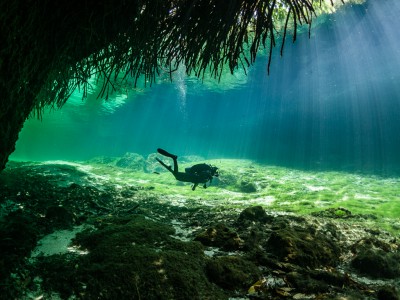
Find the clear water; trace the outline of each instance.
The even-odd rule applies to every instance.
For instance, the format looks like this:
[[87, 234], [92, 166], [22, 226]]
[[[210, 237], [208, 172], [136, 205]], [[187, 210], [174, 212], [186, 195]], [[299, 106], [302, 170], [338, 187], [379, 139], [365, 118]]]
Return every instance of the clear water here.
[[267, 75], [267, 59], [261, 55], [254, 66], [249, 69], [247, 76], [239, 69], [234, 76], [226, 75], [220, 84], [207, 78], [204, 83], [196, 79], [186, 77], [182, 71], [176, 73], [172, 83], [167, 80], [161, 80], [151, 88], [129, 93], [128, 97], [119, 94], [108, 102], [97, 100], [95, 93], [85, 102], [81, 102], [81, 97], [77, 92], [61, 110], [46, 113], [41, 121], [32, 118], [26, 122], [15, 151], [11, 158], [21, 160], [85, 160], [97, 155], [120, 156], [127, 152], [135, 152], [145, 156], [161, 147], [179, 155], [198, 155], [208, 158], [245, 158], [264, 163], [297, 168], [360, 171], [377, 174], [390, 174], [400, 171], [400, 43], [398, 36], [400, 3], [396, 0], [368, 1], [365, 5], [347, 6], [337, 14], [320, 18], [309, 39], [307, 33], [300, 35], [294, 44], [287, 40], [283, 58], [279, 57], [279, 47], [275, 49], [270, 76]]
[[[218, 290], [235, 299], [248, 299], [250, 290], [262, 282], [261, 296], [303, 299], [396, 299], [399, 290], [400, 176], [400, 42], [398, 38], [400, 4], [398, 0], [371, 0], [360, 6], [347, 6], [336, 14], [319, 18], [310, 39], [305, 31], [293, 45], [288, 38], [283, 58], [277, 47], [272, 61], [271, 76], [267, 76], [267, 58], [261, 55], [246, 76], [240, 69], [231, 77], [228, 73], [219, 83], [210, 79], [201, 80], [186, 76], [183, 70], [176, 72], [172, 83], [163, 77], [152, 87], [115, 95], [109, 102], [96, 99], [96, 91], [84, 102], [76, 92], [61, 110], [45, 112], [42, 122], [32, 118], [26, 122], [11, 160], [46, 161], [35, 163], [11, 163], [0, 175], [0, 236], [2, 258], [0, 272], [8, 271], [0, 277], [0, 299], [59, 299], [63, 298], [152, 299], [229, 299], [210, 294], [217, 285], [204, 272], [207, 263], [227, 256], [256, 264], [255, 269], [262, 272], [262, 280], [254, 279], [245, 286]], [[145, 156], [155, 152], [158, 146], [178, 155], [181, 170], [192, 165], [196, 159], [181, 156], [198, 155], [220, 168], [220, 176], [206, 189], [200, 186], [193, 192], [190, 183], [180, 183], [151, 157], [136, 166], [117, 167], [127, 151]], [[218, 249], [219, 245], [192, 246], [192, 240], [210, 229], [231, 240], [244, 240], [247, 246], [234, 251]], [[239, 277], [241, 286], [247, 268], [245, 264], [233, 264], [232, 273], [229, 261], [222, 275], [223, 283]], [[269, 221], [247, 217], [246, 223], [239, 223], [243, 210], [261, 205]], [[91, 228], [86, 234], [70, 243], [75, 234], [85, 228]], [[117, 157], [112, 160], [88, 160], [96, 156]], [[339, 263], [325, 262], [334, 251]], [[361, 267], [355, 268], [352, 263], [362, 256]], [[213, 224], [224, 224], [221, 230]], [[314, 263], [317, 257], [321, 265]]]

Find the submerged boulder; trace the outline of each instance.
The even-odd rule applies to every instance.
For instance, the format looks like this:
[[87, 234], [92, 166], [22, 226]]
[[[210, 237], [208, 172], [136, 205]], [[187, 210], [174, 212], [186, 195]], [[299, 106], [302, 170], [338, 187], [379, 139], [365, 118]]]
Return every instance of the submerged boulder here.
[[352, 267], [360, 273], [369, 277], [374, 278], [393, 278], [400, 277], [400, 254], [393, 253], [384, 251], [380, 249], [364, 249], [358, 253], [351, 263]]
[[328, 218], [345, 219], [353, 217], [353, 216], [350, 210], [340, 207], [336, 208], [329, 208], [321, 211], [315, 212], [312, 213], [313, 216], [319, 217]]
[[221, 223], [214, 226], [210, 226], [208, 229], [201, 233], [196, 236], [195, 240], [200, 242], [206, 246], [219, 247], [225, 250], [237, 250], [243, 245], [243, 241], [235, 231], [228, 227], [224, 224]]
[[102, 156], [96, 156], [89, 160], [89, 163], [96, 164], [100, 164], [111, 165], [115, 164], [116, 157]]
[[269, 252], [276, 256], [280, 261], [287, 262], [298, 265], [302, 267], [306, 267], [315, 268], [328, 265], [333, 266], [337, 265], [340, 255], [340, 248], [333, 242], [325, 236], [316, 232], [311, 228], [286, 228], [284, 229], [275, 230], [267, 241], [265, 245]]
[[379, 290], [377, 294], [377, 296], [378, 300], [398, 300], [400, 299], [400, 295], [397, 288], [389, 286], [385, 286]]
[[176, 231], [170, 226], [147, 219], [139, 214], [123, 217], [98, 218], [95, 223], [97, 228], [84, 231], [78, 234], [73, 241], [75, 245], [88, 250], [86, 255], [64, 257], [56, 255], [42, 258], [37, 262], [36, 268], [43, 281], [43, 285], [51, 291], [58, 291], [63, 299], [76, 295], [85, 299], [225, 299], [224, 291], [215, 285], [208, 279], [205, 268], [207, 262], [201, 244], [197, 242], [182, 242], [170, 236]]
[[351, 262], [351, 266], [359, 273], [372, 278], [393, 278], [400, 277], [400, 252], [390, 244], [382, 241], [374, 237], [366, 238], [360, 240], [352, 246], [352, 250], [355, 255], [354, 259]]
[[145, 163], [145, 172], [148, 173], [152, 173], [157, 172], [155, 173], [167, 172], [167, 171], [156, 159], [156, 157], [158, 157], [157, 153], [152, 153], [148, 155], [146, 160]]
[[210, 280], [225, 289], [232, 290], [240, 288], [249, 288], [254, 282], [258, 280], [261, 275], [261, 273], [255, 264], [237, 256], [225, 256], [216, 258], [208, 262], [206, 266], [206, 272]]
[[252, 193], [257, 192], [257, 185], [253, 182], [246, 180], [240, 180], [237, 185], [238, 186], [238, 190], [243, 193]]
[[135, 153], [130, 153], [128, 152], [121, 158], [116, 161], [116, 166], [118, 167], [130, 169], [137, 171], [143, 171], [144, 169], [145, 162], [144, 157], [140, 155]]
[[73, 213], [66, 208], [65, 207], [57, 206], [51, 206], [47, 208], [47, 209], [45, 217], [50, 223], [54, 228], [60, 229], [69, 228], [73, 225], [75, 221], [75, 217]]
[[269, 219], [263, 207], [259, 205], [255, 206], [249, 207], [243, 210], [240, 214], [238, 220], [239, 223], [248, 222], [258, 222], [263, 223], [267, 221]]

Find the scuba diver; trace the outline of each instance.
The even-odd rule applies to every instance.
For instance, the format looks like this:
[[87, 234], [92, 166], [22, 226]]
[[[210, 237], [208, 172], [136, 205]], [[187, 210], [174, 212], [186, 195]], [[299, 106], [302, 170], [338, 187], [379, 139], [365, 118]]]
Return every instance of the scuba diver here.
[[177, 156], [169, 153], [162, 149], [158, 148], [157, 152], [164, 156], [172, 158], [174, 163], [174, 167], [173, 169], [158, 158], [155, 159], [164, 167], [173, 174], [176, 180], [184, 182], [189, 182], [193, 183], [192, 190], [194, 191], [199, 184], [203, 184], [203, 188], [207, 188], [207, 184], [208, 180], [211, 183], [214, 176], [217, 177], [219, 176], [217, 167], [203, 163], [204, 164], [196, 164], [189, 168], [185, 168], [185, 172], [179, 172], [178, 169]]

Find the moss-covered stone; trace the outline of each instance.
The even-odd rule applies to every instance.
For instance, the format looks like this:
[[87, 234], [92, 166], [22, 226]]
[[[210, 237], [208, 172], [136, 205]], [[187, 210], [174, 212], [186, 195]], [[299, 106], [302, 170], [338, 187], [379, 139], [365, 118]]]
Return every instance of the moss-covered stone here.
[[237, 256], [225, 256], [216, 258], [208, 262], [206, 268], [208, 276], [212, 282], [217, 284], [225, 289], [233, 290], [238, 289], [248, 289], [252, 284], [258, 280], [261, 274], [257, 267], [252, 263], [241, 258]]
[[266, 243], [267, 250], [274, 255], [280, 260], [284, 262], [289, 262], [304, 267], [315, 268], [323, 265], [336, 266], [339, 260], [341, 249], [332, 241], [325, 236], [316, 232], [310, 228], [300, 229], [302, 228], [287, 228], [274, 231]]
[[[170, 237], [174, 232], [173, 228], [147, 219], [139, 215], [135, 215], [131, 217], [117, 218], [116, 217], [99, 219], [96, 225], [99, 229], [78, 234], [74, 242], [90, 252], [86, 255], [75, 259], [64, 265], [64, 274], [74, 273], [74, 275], [65, 277], [55, 272], [54, 266], [58, 263], [51, 258], [43, 259], [38, 270], [44, 278], [47, 287], [58, 291], [64, 295], [78, 294], [87, 299], [206, 299], [224, 299], [224, 292], [210, 283], [205, 273], [206, 260], [201, 244], [196, 242], [183, 242]], [[63, 281], [63, 287], [56, 283]]]
[[351, 250], [354, 254], [354, 258], [351, 262], [351, 266], [360, 273], [372, 278], [391, 278], [400, 277], [400, 253], [396, 244], [393, 244], [392, 240], [389, 244], [374, 236], [360, 239], [356, 243], [352, 245]]
[[344, 219], [352, 217], [352, 214], [350, 210], [340, 207], [336, 208], [330, 208], [325, 210], [312, 213], [312, 215], [321, 217], [336, 218]]
[[384, 286], [377, 292], [377, 296], [378, 300], [398, 300], [400, 299], [400, 295], [397, 288], [393, 286]]
[[300, 291], [302, 292], [313, 293], [323, 293], [328, 291], [329, 287], [329, 285], [323, 281], [319, 280], [312, 279], [309, 275], [305, 274], [294, 271], [287, 274], [287, 280], [295, 287]]
[[144, 169], [145, 162], [144, 157], [136, 153], [126, 153], [124, 156], [116, 161], [116, 166], [122, 168], [127, 168], [133, 170], [139, 171], [143, 171]]
[[238, 190], [244, 193], [253, 193], [257, 192], [257, 187], [255, 183], [250, 181], [244, 180], [240, 180], [237, 185], [238, 186]]
[[115, 165], [116, 158], [115, 157], [105, 156], [96, 156], [89, 160], [90, 163], [93, 164], [98, 164], [111, 165]]
[[400, 277], [400, 254], [396, 253], [386, 252], [380, 249], [372, 249], [362, 249], [351, 262], [352, 267], [362, 274], [374, 278], [391, 278]]
[[156, 159], [156, 157], [158, 157], [157, 153], [152, 153], [148, 155], [146, 160], [145, 163], [145, 172], [150, 173], [158, 172], [157, 173], [167, 172], [167, 171]]
[[266, 222], [269, 218], [266, 213], [263, 207], [258, 205], [256, 206], [252, 206], [245, 209], [240, 213], [238, 220], [239, 223], [249, 222], [259, 222], [261, 223]]
[[225, 250], [236, 250], [240, 248], [243, 244], [243, 242], [237, 233], [233, 230], [224, 224], [220, 223], [210, 227], [196, 236], [194, 240], [199, 241], [205, 246], [220, 247]]
[[[0, 299], [16, 299], [20, 297], [18, 295], [20, 294], [29, 282], [29, 278], [26, 280], [22, 280], [18, 279], [14, 280], [10, 276], [25, 264], [24, 259], [28, 256], [35, 246], [38, 238], [38, 233], [35, 227], [36, 220], [30, 216], [25, 215], [22, 210], [18, 210], [10, 214], [0, 221]], [[23, 270], [22, 270], [17, 273], [23, 273]]]
[[74, 214], [70, 212], [67, 208], [58, 206], [51, 206], [47, 209], [45, 217], [46, 217], [51, 225], [56, 229], [63, 229], [70, 228], [74, 223], [75, 222], [75, 218]]

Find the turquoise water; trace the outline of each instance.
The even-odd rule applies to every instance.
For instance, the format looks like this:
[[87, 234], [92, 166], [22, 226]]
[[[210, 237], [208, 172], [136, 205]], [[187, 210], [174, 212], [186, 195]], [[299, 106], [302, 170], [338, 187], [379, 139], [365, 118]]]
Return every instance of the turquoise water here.
[[267, 59], [262, 54], [246, 76], [240, 69], [232, 76], [227, 74], [220, 83], [210, 79], [200, 80], [186, 76], [182, 70], [177, 72], [172, 83], [162, 78], [152, 87], [130, 92], [127, 97], [123, 92], [107, 102], [96, 99], [96, 92], [83, 102], [77, 92], [61, 110], [45, 113], [41, 122], [33, 118], [27, 121], [20, 135], [16, 150], [10, 159], [25, 160], [83, 160], [98, 156], [120, 156], [127, 152], [135, 152], [146, 156], [161, 147], [179, 155], [199, 155], [205, 158], [247, 158], [263, 163], [296, 168], [359, 171], [377, 174], [397, 173], [400, 169], [400, 85], [400, 44], [398, 36], [400, 4], [394, 0], [380, 1], [368, 1], [364, 5], [347, 6], [336, 14], [320, 18], [309, 39], [307, 33], [301, 34], [293, 45], [288, 38], [283, 57], [279, 57], [279, 46], [275, 49], [270, 75], [267, 75]]
[[[45, 111], [42, 121], [32, 118], [26, 122], [11, 160], [20, 160], [29, 162], [11, 162], [0, 175], [0, 299], [222, 299], [399, 299], [400, 275], [400, 154], [400, 42], [398, 38], [400, 3], [396, 0], [370, 1], [362, 5], [346, 6], [336, 14], [319, 17], [309, 39], [306, 29], [293, 44], [287, 39], [283, 58], [277, 47], [268, 77], [266, 55], [260, 53], [258, 60], [248, 71], [238, 70], [231, 76], [227, 70], [220, 83], [207, 77], [203, 81], [186, 75], [183, 68], [174, 73], [172, 82], [163, 74], [152, 87], [118, 91], [109, 101], [97, 99], [96, 87], [84, 102], [78, 90], [62, 109]], [[171, 159], [154, 153], [158, 147], [178, 155], [180, 170], [205, 162], [219, 167], [220, 174], [206, 189], [201, 185], [193, 192], [190, 183], [179, 182], [154, 159], [158, 157], [170, 165]]]

